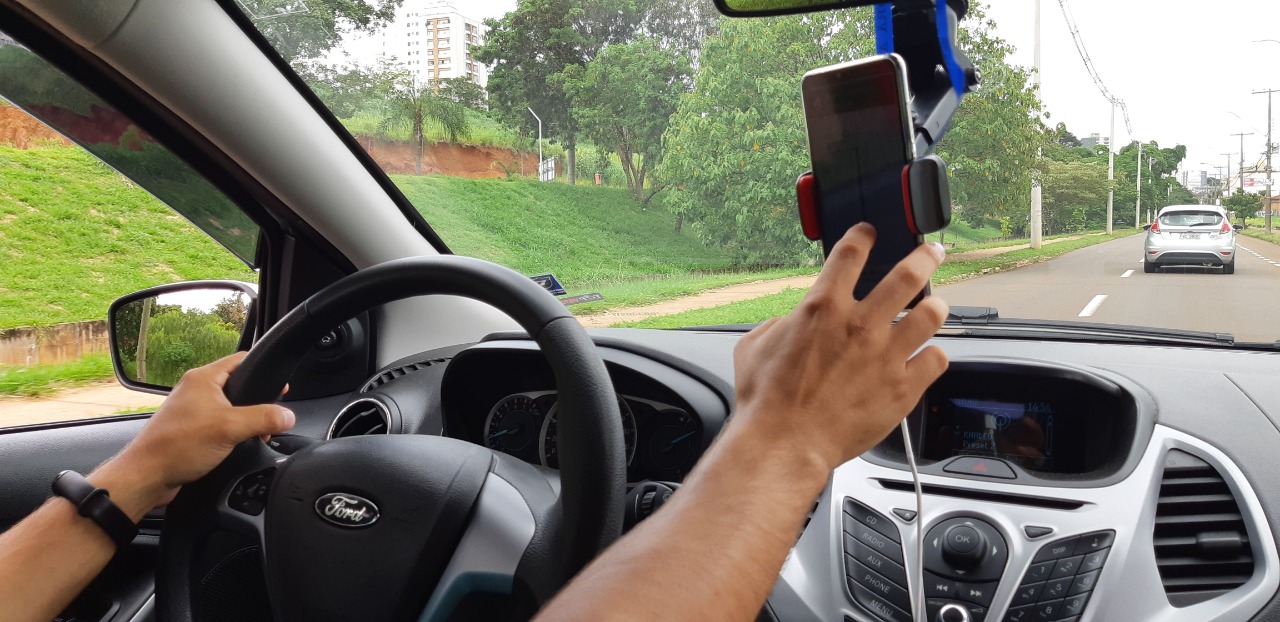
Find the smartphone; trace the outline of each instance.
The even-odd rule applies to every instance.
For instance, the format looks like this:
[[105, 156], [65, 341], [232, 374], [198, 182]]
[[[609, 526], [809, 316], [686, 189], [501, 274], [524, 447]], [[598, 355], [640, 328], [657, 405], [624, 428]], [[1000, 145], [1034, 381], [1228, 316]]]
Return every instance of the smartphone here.
[[904, 60], [891, 53], [809, 71], [802, 77], [802, 97], [820, 217], [824, 255], [829, 255], [836, 242], [855, 224], [866, 221], [876, 228], [878, 238], [854, 290], [854, 298], [863, 299], [897, 263], [923, 242], [923, 237], [912, 232], [908, 224], [904, 194], [904, 171], [915, 156]]

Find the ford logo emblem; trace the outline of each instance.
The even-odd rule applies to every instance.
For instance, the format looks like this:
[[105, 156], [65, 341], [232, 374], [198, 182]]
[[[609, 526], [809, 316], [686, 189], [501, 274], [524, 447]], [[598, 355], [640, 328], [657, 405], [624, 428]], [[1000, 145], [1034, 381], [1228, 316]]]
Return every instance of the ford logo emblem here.
[[315, 505], [315, 509], [318, 515], [325, 520], [337, 526], [356, 528], [369, 526], [376, 522], [380, 515], [377, 506], [372, 502], [362, 497], [347, 493], [329, 493], [318, 498]]

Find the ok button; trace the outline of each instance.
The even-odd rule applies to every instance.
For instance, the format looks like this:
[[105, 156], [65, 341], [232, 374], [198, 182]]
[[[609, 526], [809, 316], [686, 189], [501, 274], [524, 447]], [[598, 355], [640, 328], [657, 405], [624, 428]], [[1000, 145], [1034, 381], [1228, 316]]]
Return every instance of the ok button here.
[[948, 546], [954, 553], [963, 554], [971, 553], [982, 546], [982, 538], [976, 529], [968, 525], [957, 525], [948, 530], [945, 536], [947, 541]]

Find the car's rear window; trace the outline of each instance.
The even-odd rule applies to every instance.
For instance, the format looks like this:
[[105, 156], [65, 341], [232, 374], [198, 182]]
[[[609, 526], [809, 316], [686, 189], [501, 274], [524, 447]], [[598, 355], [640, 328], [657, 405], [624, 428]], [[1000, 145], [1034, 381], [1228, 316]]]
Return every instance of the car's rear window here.
[[1167, 212], [1159, 217], [1160, 225], [1175, 226], [1216, 225], [1222, 223], [1222, 215], [1218, 212], [1207, 210], [1188, 210], [1184, 211], [1175, 211]]

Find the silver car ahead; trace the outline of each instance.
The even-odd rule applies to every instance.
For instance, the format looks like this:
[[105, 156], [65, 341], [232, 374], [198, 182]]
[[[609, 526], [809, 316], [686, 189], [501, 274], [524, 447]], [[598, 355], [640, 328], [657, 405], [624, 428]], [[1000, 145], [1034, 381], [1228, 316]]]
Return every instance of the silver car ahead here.
[[1222, 207], [1210, 205], [1181, 205], [1166, 207], [1160, 210], [1155, 222], [1148, 227], [1144, 251], [1144, 272], [1152, 273], [1162, 266], [1221, 266], [1224, 274], [1233, 274], [1235, 270], [1236, 232]]

